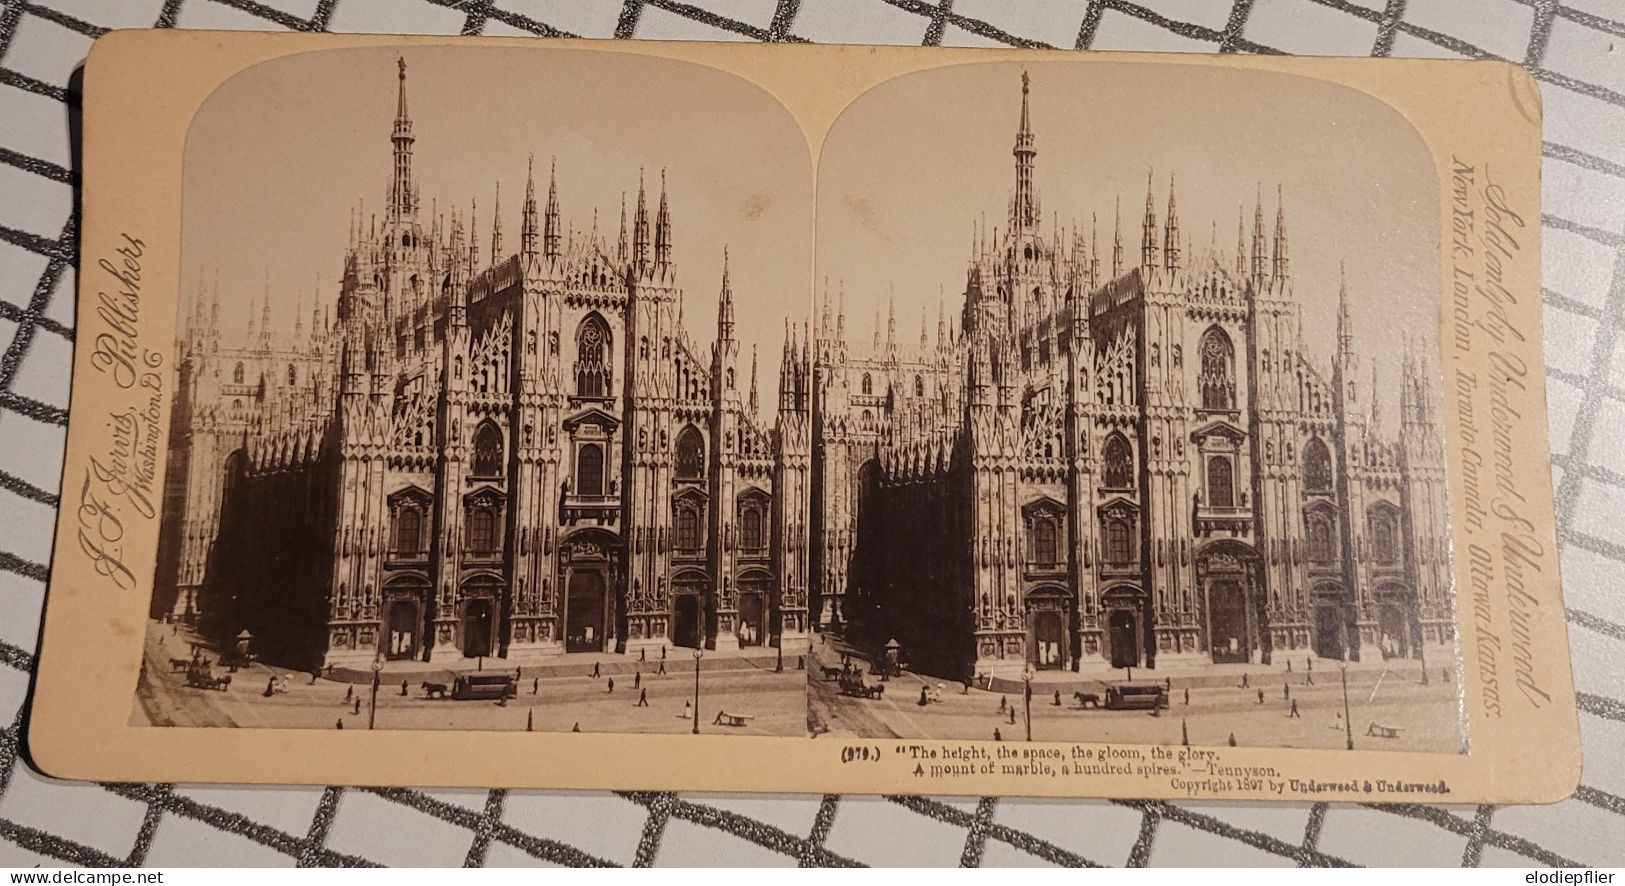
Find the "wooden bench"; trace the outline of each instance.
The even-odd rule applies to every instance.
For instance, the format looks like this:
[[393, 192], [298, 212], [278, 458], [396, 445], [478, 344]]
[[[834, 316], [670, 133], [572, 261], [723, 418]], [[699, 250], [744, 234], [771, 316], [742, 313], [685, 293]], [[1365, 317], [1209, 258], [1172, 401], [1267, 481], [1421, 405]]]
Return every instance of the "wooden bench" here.
[[1368, 726], [1367, 735], [1372, 736], [1386, 738], [1397, 738], [1403, 730], [1399, 727], [1384, 725], [1372, 722]]
[[753, 715], [734, 714], [723, 711], [719, 711], [713, 724], [734, 727], [745, 727], [750, 720], [754, 719]]

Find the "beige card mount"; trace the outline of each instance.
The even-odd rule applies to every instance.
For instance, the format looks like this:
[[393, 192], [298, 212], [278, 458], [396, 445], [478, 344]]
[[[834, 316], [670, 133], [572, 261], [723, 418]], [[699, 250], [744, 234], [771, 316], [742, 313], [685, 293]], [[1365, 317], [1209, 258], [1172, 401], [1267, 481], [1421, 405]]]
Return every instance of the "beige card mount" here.
[[1555, 544], [1539, 342], [1539, 96], [1524, 72], [1505, 63], [1130, 55], [1015, 51], [117, 31], [97, 42], [86, 68], [81, 289], [67, 463], [28, 748], [47, 774], [83, 779], [1423, 802], [1555, 802], [1574, 789], [1581, 764]]

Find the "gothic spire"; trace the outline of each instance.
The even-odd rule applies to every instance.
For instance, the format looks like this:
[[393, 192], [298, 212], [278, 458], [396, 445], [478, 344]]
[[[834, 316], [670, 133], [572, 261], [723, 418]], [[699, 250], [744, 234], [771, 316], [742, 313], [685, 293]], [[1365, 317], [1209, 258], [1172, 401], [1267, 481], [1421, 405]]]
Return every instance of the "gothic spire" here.
[[1164, 236], [1164, 247], [1165, 267], [1171, 272], [1178, 271], [1181, 266], [1181, 246], [1175, 194], [1175, 177], [1171, 172]]
[[1142, 223], [1142, 243], [1141, 268], [1147, 271], [1158, 265], [1157, 222], [1152, 193], [1153, 173], [1148, 170], [1147, 189], [1145, 205], [1145, 212]]
[[1246, 277], [1246, 246], [1245, 239], [1244, 208], [1238, 204], [1238, 211], [1237, 246], [1235, 262], [1236, 274], [1240, 277]]
[[666, 174], [663, 168], [661, 175], [661, 192], [659, 206], [657, 213], [654, 243], [656, 264], [664, 267], [671, 265], [672, 235], [666, 188]]
[[1123, 249], [1121, 229], [1121, 199], [1119, 194], [1116, 201], [1114, 225], [1114, 242], [1112, 264], [1112, 279], [1117, 279], [1122, 271], [1123, 257]]
[[735, 319], [735, 314], [730, 282], [729, 259], [728, 247], [724, 245], [724, 261], [718, 315], [718, 341], [728, 341], [734, 339]]
[[1265, 241], [1262, 207], [1261, 183], [1255, 203], [1255, 218], [1252, 243], [1252, 275], [1254, 279], [1255, 289], [1261, 288], [1266, 277], [1266, 264]]
[[624, 190], [621, 197], [619, 233], [617, 251], [617, 262], [625, 263], [629, 256], [626, 197]]
[[493, 213], [493, 225], [491, 251], [491, 261], [493, 265], [502, 259], [502, 250], [503, 246], [502, 237], [500, 193], [500, 180], [496, 185], [495, 203]]
[[838, 282], [838, 294], [836, 336], [838, 340], [844, 343], [845, 339], [844, 283], [844, 278]]
[[1033, 171], [1036, 154], [1033, 134], [1030, 127], [1029, 96], [1030, 79], [1027, 71], [1022, 72], [1022, 97], [1020, 123], [1013, 150], [1016, 163], [1016, 191], [1012, 207], [1011, 229], [1013, 233], [1036, 226], [1039, 220], [1038, 202], [1034, 189]]
[[1344, 265], [1340, 259], [1339, 266], [1340, 283], [1338, 301], [1337, 337], [1338, 357], [1343, 357], [1353, 355], [1353, 330]]
[[416, 212], [416, 200], [413, 190], [411, 162], [413, 145], [412, 124], [407, 108], [406, 77], [406, 63], [403, 57], [398, 57], [398, 106], [392, 134], [394, 166], [389, 208], [391, 217], [397, 219]]
[[556, 157], [550, 164], [550, 178], [544, 226], [544, 254], [549, 257], [556, 257], [560, 255], [560, 221], [556, 182]]
[[1284, 217], [1284, 199], [1282, 186], [1278, 184], [1278, 207], [1275, 226], [1273, 265], [1273, 274], [1276, 279], [1284, 282], [1289, 276], [1287, 229]]
[[521, 249], [526, 258], [534, 258], [537, 252], [538, 224], [533, 171], [534, 159], [533, 154], [527, 164], [526, 190], [522, 213]]
[[647, 211], [643, 171], [640, 167], [636, 213], [634, 219], [633, 250], [633, 259], [635, 264], [642, 266], [647, 263], [649, 255], [649, 221]]
[[757, 367], [758, 363], [757, 346], [753, 343], [752, 348], [751, 379], [748, 400], [749, 413], [754, 416], [758, 413], [759, 407], [758, 382], [757, 378], [758, 374]]
[[1099, 274], [1100, 264], [1098, 238], [1098, 214], [1091, 212], [1091, 236], [1090, 255], [1088, 267], [1088, 284], [1091, 291], [1099, 285]]

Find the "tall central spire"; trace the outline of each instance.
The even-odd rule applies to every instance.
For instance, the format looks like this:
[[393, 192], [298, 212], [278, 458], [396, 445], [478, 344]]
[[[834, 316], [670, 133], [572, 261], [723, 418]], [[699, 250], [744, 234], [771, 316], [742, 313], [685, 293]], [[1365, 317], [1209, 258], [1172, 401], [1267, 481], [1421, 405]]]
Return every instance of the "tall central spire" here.
[[402, 56], [398, 61], [398, 106], [392, 134], [394, 161], [394, 172], [390, 194], [389, 209], [391, 217], [395, 218], [416, 213], [416, 200], [413, 190], [411, 163], [414, 138], [412, 134], [412, 123], [407, 111], [406, 77], [406, 62]]
[[1036, 153], [1030, 122], [1029, 101], [1030, 79], [1027, 71], [1022, 72], [1022, 98], [1019, 129], [1017, 133], [1013, 152], [1016, 162], [1016, 190], [1011, 209], [1011, 233], [1018, 233], [1024, 229], [1036, 227], [1039, 219], [1039, 208], [1034, 186], [1034, 160]]

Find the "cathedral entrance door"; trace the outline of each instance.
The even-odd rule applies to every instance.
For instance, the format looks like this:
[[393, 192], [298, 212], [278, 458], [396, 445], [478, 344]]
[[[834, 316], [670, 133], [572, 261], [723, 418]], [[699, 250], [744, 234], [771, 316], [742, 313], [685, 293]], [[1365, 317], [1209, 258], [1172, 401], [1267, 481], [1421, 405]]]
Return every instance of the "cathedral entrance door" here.
[[1341, 605], [1318, 605], [1315, 610], [1315, 626], [1314, 649], [1317, 657], [1340, 660], [1344, 658], [1345, 641], [1344, 622]]
[[465, 606], [463, 617], [463, 656], [468, 657], [484, 657], [492, 654], [492, 639], [495, 633], [493, 624], [495, 613], [493, 602], [490, 598], [482, 597], [469, 600]]
[[572, 571], [569, 580], [566, 619], [566, 652], [600, 651], [605, 641], [605, 589], [607, 584], [603, 571], [588, 569], [577, 569]]
[[1248, 662], [1250, 653], [1247, 633], [1246, 614], [1246, 598], [1241, 582], [1233, 579], [1223, 578], [1212, 581], [1209, 591], [1210, 629], [1210, 649], [1213, 662]]
[[674, 598], [674, 618], [673, 643], [678, 646], [694, 648], [700, 648], [702, 637], [701, 596], [697, 594], [680, 594]]
[[1381, 650], [1384, 658], [1396, 658], [1406, 656], [1409, 651], [1408, 647], [1405, 615], [1399, 606], [1385, 603], [1380, 610], [1380, 640]]
[[1115, 609], [1110, 611], [1108, 618], [1108, 625], [1111, 660], [1112, 667], [1117, 668], [1133, 667], [1139, 664], [1139, 641], [1136, 616], [1133, 611], [1125, 609]]
[[763, 643], [764, 611], [764, 596], [760, 593], [745, 592], [740, 595], [739, 612], [738, 642], [742, 646], [759, 646]]
[[1061, 669], [1064, 665], [1062, 646], [1064, 639], [1064, 631], [1062, 613], [1055, 611], [1036, 611], [1034, 615], [1034, 633], [1035, 645], [1034, 666], [1039, 669]]
[[418, 637], [419, 621], [417, 604], [409, 600], [397, 600], [389, 605], [387, 619], [387, 644], [385, 653], [389, 660], [407, 659], [414, 657], [418, 650]]

